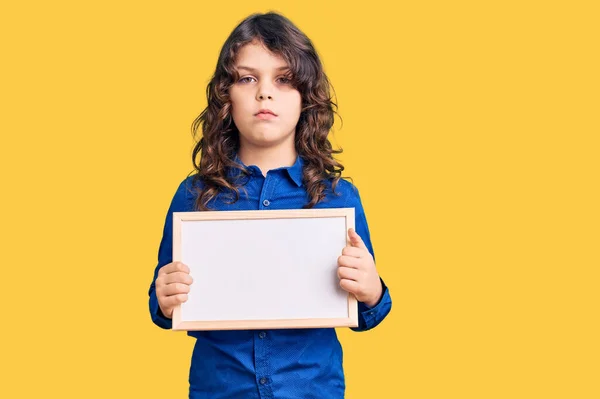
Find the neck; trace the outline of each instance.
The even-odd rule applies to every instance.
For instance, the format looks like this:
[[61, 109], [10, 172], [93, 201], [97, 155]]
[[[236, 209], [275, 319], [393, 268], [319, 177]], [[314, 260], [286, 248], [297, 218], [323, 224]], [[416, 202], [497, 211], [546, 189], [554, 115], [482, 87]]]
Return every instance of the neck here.
[[297, 157], [297, 153], [294, 146], [285, 148], [277, 147], [268, 147], [270, 148], [253, 146], [248, 143], [242, 143], [239, 150], [238, 155], [242, 162], [246, 165], [257, 165], [265, 177], [269, 170], [284, 167], [292, 166], [295, 162]]

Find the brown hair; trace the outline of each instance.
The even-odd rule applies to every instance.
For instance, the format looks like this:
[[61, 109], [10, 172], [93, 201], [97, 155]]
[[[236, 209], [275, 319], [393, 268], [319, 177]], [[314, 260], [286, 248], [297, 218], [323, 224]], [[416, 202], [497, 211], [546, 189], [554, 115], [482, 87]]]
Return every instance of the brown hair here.
[[202, 136], [193, 149], [192, 158], [195, 170], [194, 183], [200, 178], [204, 184], [200, 186], [193, 184], [198, 193], [195, 207], [199, 210], [208, 210], [208, 204], [220, 192], [229, 192], [232, 202], [238, 201], [240, 186], [226, 174], [229, 167], [239, 169], [240, 176], [249, 172], [233, 160], [239, 148], [239, 132], [232, 119], [228, 90], [239, 78], [234, 64], [237, 52], [244, 45], [257, 41], [272, 52], [281, 56], [289, 65], [292, 84], [301, 94], [302, 110], [296, 127], [295, 142], [296, 151], [304, 161], [303, 178], [310, 200], [303, 208], [311, 208], [326, 196], [326, 181], [330, 179], [333, 192], [345, 167], [332, 157], [343, 150], [334, 150], [328, 139], [329, 132], [333, 125], [337, 107], [330, 95], [330, 84], [318, 55], [310, 39], [287, 18], [274, 12], [262, 14], [252, 14], [241, 22], [231, 33], [221, 49], [215, 72], [206, 89], [208, 105], [191, 125], [194, 137], [198, 137], [198, 129], [202, 126]]

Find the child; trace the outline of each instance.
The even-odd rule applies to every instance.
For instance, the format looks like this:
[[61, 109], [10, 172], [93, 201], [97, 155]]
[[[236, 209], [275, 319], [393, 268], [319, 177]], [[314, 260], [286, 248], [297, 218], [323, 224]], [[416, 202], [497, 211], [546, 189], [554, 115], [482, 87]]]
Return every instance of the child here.
[[[173, 308], [186, 301], [192, 280], [187, 265], [172, 261], [172, 212], [204, 210], [252, 210], [354, 207], [356, 230], [349, 230], [350, 246], [344, 248], [338, 259], [340, 286], [359, 300], [359, 325], [354, 331], [365, 331], [378, 325], [391, 310], [391, 299], [387, 288], [377, 273], [366, 218], [357, 189], [350, 183], [341, 179], [342, 166], [331, 155], [340, 152], [333, 149], [327, 137], [333, 124], [334, 104], [330, 99], [329, 83], [317, 54], [310, 40], [286, 18], [276, 13], [250, 15], [235, 28], [222, 48], [215, 73], [207, 88], [208, 106], [193, 123], [194, 133], [202, 126], [202, 137], [195, 147], [192, 156], [196, 174], [185, 179], [176, 191], [167, 214], [154, 277], [149, 292], [149, 306], [153, 322], [164, 329], [171, 328]], [[196, 338], [189, 376], [189, 398], [343, 398], [345, 389], [341, 347], [334, 328], [227, 331], [189, 331], [188, 335]]]

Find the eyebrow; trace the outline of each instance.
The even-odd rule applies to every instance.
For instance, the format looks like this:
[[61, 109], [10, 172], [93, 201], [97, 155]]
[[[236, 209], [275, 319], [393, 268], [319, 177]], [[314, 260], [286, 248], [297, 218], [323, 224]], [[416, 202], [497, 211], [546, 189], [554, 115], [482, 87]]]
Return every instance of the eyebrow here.
[[[243, 69], [248, 71], [256, 73], [258, 70], [255, 68], [250, 67], [246, 66], [238, 66], [237, 69], [239, 70]], [[284, 66], [276, 68], [276, 70], [281, 71], [285, 70], [289, 70], [291, 68], [288, 66]]]

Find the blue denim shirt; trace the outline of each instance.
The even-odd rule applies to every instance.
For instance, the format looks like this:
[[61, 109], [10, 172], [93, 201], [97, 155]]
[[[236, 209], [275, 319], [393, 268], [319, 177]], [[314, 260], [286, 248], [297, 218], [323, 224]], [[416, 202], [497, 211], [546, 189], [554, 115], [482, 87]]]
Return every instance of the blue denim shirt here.
[[[217, 399], [226, 398], [262, 399], [271, 398], [285, 399], [310, 398], [344, 398], [345, 383], [342, 365], [342, 350], [334, 328], [311, 328], [307, 329], [289, 329], [222, 331], [189, 331], [188, 335], [195, 337], [196, 341], [192, 356], [189, 379], [190, 386], [189, 397]], [[308, 202], [308, 196], [302, 180], [303, 159], [299, 156], [294, 165], [271, 170], [264, 177], [257, 166], [249, 166], [252, 175], [243, 179], [245, 191], [237, 202], [230, 204], [228, 199], [218, 196], [208, 205], [213, 209], [226, 211], [236, 210], [298, 209]], [[192, 175], [179, 185], [168, 210], [158, 254], [158, 262], [149, 291], [149, 307], [152, 321], [161, 328], [168, 329], [172, 326], [171, 320], [163, 316], [158, 305], [154, 282], [161, 267], [172, 262], [172, 212], [194, 211], [195, 193], [192, 189]], [[358, 191], [355, 186], [341, 178], [335, 191], [341, 195], [333, 194], [329, 183], [326, 200], [318, 203], [314, 208], [338, 208], [353, 207], [355, 211], [355, 228], [370, 252], [374, 256], [367, 222]], [[378, 325], [391, 310], [391, 298], [388, 289], [382, 280], [383, 294], [379, 303], [372, 308], [358, 302], [359, 325], [353, 331], [366, 331]]]

